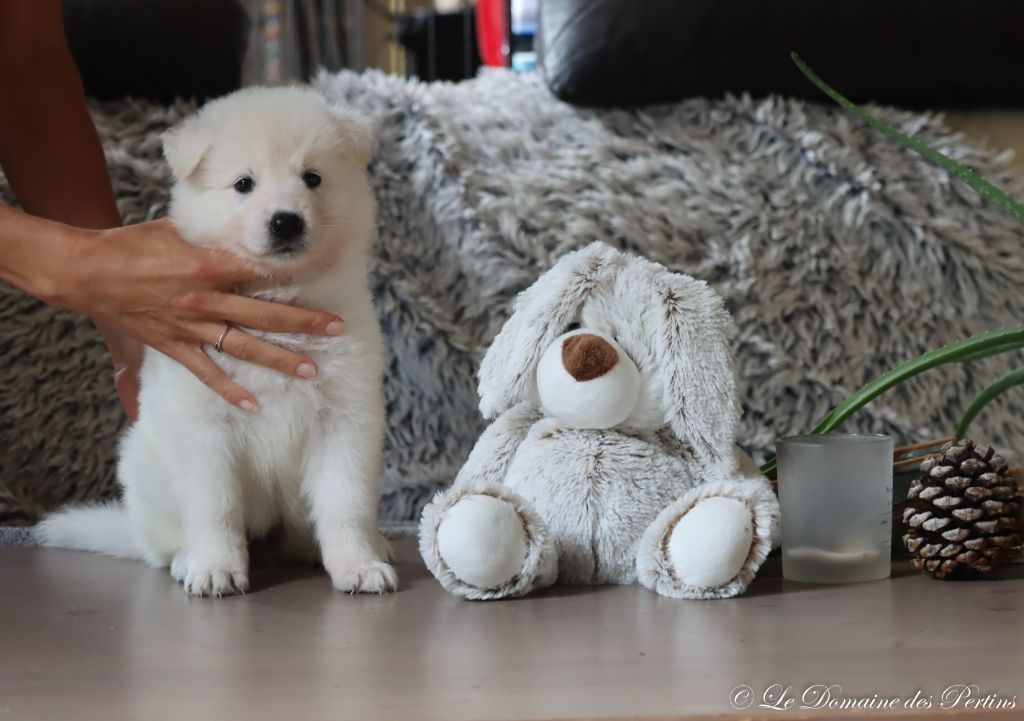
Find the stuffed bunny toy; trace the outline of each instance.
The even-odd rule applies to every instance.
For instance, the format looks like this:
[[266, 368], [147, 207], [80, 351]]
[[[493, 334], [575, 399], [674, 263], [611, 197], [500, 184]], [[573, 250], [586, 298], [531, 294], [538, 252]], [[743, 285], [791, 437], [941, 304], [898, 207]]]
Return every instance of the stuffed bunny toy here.
[[429, 569], [448, 591], [471, 600], [521, 596], [550, 584], [641, 584], [667, 597], [702, 599], [731, 597], [743, 592], [778, 538], [779, 505], [768, 481], [735, 442], [739, 411], [729, 347], [734, 325], [720, 298], [703, 282], [597, 242], [566, 255], [517, 298], [512, 314], [484, 356], [479, 375], [480, 409], [493, 423], [484, 431], [450, 489], [440, 492], [425, 509], [420, 523], [420, 550]]

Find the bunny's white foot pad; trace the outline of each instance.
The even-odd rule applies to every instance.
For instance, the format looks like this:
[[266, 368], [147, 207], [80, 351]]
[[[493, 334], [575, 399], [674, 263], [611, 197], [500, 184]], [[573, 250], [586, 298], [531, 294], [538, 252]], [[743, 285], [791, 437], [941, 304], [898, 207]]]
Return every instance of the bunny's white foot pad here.
[[712, 497], [700, 501], [675, 524], [667, 543], [667, 556], [673, 575], [684, 585], [701, 588], [714, 588], [726, 584], [740, 572], [748, 556], [753, 539], [752, 515], [746, 504], [738, 500], [724, 497]]
[[528, 550], [527, 535], [520, 516], [511, 503], [489, 495], [468, 495], [447, 510], [437, 530], [437, 549], [445, 564], [461, 582], [480, 589], [495, 589], [509, 583], [523, 568]]
[[636, 559], [638, 581], [661, 595], [677, 598], [704, 599], [734, 597], [745, 590], [771, 549], [773, 535], [779, 520], [778, 500], [767, 481], [716, 479], [699, 484], [664, 509], [647, 528], [639, 544]]
[[557, 555], [546, 526], [526, 500], [499, 484], [481, 484], [468, 488], [455, 488], [439, 493], [424, 510], [420, 526], [420, 552], [428, 568], [446, 590], [468, 599], [485, 600], [524, 595], [537, 588], [552, 584], [558, 577]]

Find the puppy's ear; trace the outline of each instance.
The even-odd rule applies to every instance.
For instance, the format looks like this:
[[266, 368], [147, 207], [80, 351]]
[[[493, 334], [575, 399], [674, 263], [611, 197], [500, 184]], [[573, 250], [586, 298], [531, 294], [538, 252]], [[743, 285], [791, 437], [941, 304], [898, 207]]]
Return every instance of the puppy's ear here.
[[703, 281], [650, 264], [657, 269], [651, 271], [651, 309], [653, 349], [663, 383], [665, 397], [666, 421], [678, 438], [691, 445], [698, 460], [708, 467], [731, 463], [740, 413], [730, 344], [735, 331], [734, 323], [721, 298]]
[[486, 352], [479, 373], [480, 410], [485, 418], [493, 418], [520, 402], [530, 398], [537, 365], [542, 354], [575, 321], [586, 299], [595, 288], [606, 282], [614, 269], [623, 263], [624, 255], [605, 243], [595, 242], [586, 247], [563, 256], [556, 264], [516, 298], [511, 315]]
[[204, 130], [201, 115], [192, 115], [176, 126], [163, 133], [161, 137], [164, 154], [177, 181], [183, 181], [195, 171], [210, 147], [209, 135]]
[[360, 117], [335, 107], [332, 111], [332, 120], [339, 145], [349, 158], [363, 167], [368, 165], [372, 156], [374, 140], [373, 135], [368, 123]]

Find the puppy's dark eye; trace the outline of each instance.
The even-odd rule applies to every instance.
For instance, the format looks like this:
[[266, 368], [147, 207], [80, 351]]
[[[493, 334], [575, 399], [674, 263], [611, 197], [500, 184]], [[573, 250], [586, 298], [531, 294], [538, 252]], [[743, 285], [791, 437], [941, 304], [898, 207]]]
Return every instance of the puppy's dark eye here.
[[564, 331], [566, 333], [574, 331], [580, 329], [581, 325], [579, 322], [573, 322], [566, 327]]
[[321, 176], [314, 172], [308, 171], [303, 174], [302, 179], [306, 186], [311, 189], [318, 187], [321, 183]]
[[254, 182], [252, 178], [247, 176], [244, 176], [235, 181], [233, 187], [235, 191], [242, 194], [246, 194], [252, 191], [254, 187]]

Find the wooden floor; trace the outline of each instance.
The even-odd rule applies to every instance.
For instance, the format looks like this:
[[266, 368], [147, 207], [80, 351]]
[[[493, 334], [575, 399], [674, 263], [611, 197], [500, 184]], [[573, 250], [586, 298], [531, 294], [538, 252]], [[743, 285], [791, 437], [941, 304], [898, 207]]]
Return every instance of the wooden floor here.
[[[950, 684], [978, 684], [981, 694], [1024, 694], [1024, 569], [1014, 568], [1003, 581], [958, 583], [932, 581], [901, 565], [891, 580], [845, 586], [804, 585], [780, 580], [775, 558], [744, 597], [725, 601], [677, 601], [634, 587], [564, 589], [523, 600], [474, 604], [445, 595], [424, 569], [410, 540], [398, 542], [402, 591], [390, 596], [351, 597], [332, 591], [325, 575], [306, 569], [265, 569], [254, 574], [255, 589], [243, 598], [188, 599], [166, 573], [137, 563], [73, 552], [27, 548], [0, 548], [0, 719], [159, 720], [163, 719], [294, 720], [427, 720], [714, 716], [740, 713], [729, 704], [734, 687], [749, 686], [754, 704], [741, 718], [781, 718], [788, 714], [757, 707], [772, 684], [792, 687], [792, 697], [813, 683], [838, 684], [846, 697], [931, 695], [937, 708], [939, 694]], [[977, 718], [1021, 718], [1021, 710]], [[936, 718], [933, 710], [912, 717]]]

